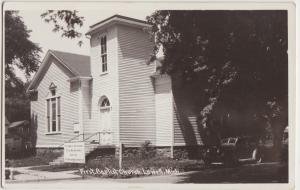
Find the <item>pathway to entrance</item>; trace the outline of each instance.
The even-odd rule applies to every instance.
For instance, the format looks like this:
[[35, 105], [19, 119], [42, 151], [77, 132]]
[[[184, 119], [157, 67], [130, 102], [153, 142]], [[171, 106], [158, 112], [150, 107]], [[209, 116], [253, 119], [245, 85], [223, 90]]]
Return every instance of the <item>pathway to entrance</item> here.
[[36, 170], [31, 170], [32, 166], [28, 166], [30, 167], [18, 167], [13, 169], [15, 172], [16, 170], [18, 174], [13, 176], [13, 179], [11, 180], [7, 180], [4, 182], [9, 183], [29, 182], [49, 181], [53, 181], [71, 179], [81, 179], [82, 177], [78, 175], [72, 174], [78, 170], [61, 171], [57, 172], [42, 171]]

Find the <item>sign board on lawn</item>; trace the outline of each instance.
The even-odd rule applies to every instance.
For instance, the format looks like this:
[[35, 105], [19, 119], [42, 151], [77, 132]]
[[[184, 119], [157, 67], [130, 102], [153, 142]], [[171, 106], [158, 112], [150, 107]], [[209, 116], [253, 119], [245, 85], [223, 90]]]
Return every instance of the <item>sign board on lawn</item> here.
[[73, 142], [69, 143], [65, 143], [64, 146], [64, 162], [71, 163], [85, 163], [85, 149], [84, 142]]

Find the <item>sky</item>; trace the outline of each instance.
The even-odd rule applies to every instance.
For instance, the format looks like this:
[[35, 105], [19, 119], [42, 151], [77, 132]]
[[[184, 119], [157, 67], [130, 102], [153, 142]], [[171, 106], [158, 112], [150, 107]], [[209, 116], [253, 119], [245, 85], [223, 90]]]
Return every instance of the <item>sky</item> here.
[[[43, 51], [43, 55], [49, 50], [47, 49], [52, 49], [88, 55], [89, 53], [89, 40], [83, 35], [83, 41], [84, 43], [80, 48], [77, 43], [79, 39], [72, 39], [62, 38], [59, 33], [52, 32], [53, 26], [51, 23], [45, 23], [40, 16], [43, 12], [43, 10], [24, 10], [19, 12], [19, 16], [23, 17], [24, 22], [28, 29], [32, 30], [30, 38], [33, 42], [37, 43], [41, 46]], [[151, 14], [154, 10], [144, 11], [146, 10], [124, 11], [115, 9], [113, 10], [95, 11], [97, 10], [89, 11], [85, 10], [81, 11], [79, 9], [79, 15], [84, 17], [84, 23], [83, 27], [79, 29], [84, 35], [88, 30], [90, 25], [94, 24], [111, 16], [117, 14], [130, 17], [139, 19], [144, 20], [146, 16]]]
[[[113, 15], [117, 14], [138, 19], [145, 20], [146, 16], [151, 15], [151, 13], [155, 11], [152, 7], [140, 9], [126, 9], [126, 7], [121, 6], [105, 8], [88, 10], [84, 9], [83, 10], [75, 9], [79, 11], [79, 15], [84, 17], [84, 25], [78, 30], [83, 33], [82, 41], [83, 39], [83, 44], [81, 47], [77, 44], [80, 39], [74, 39], [62, 38], [60, 33], [56, 33], [52, 31], [53, 25], [49, 23], [44, 22], [40, 15], [45, 11], [45, 9], [41, 10], [33, 9], [24, 9], [26, 10], [18, 9], [19, 13], [28, 29], [32, 31], [30, 34], [30, 40], [38, 44], [42, 48], [41, 59], [42, 60], [49, 49], [57, 50], [86, 55], [89, 55], [89, 40], [84, 35], [88, 30], [90, 25], [92, 25], [96, 23]], [[24, 80], [26, 79], [22, 72], [16, 68], [15, 69], [17, 76]]]
[[[21, 17], [23, 17], [24, 22], [28, 29], [32, 30], [30, 38], [33, 42], [37, 43], [42, 49], [41, 58], [43, 58], [47, 51], [51, 49], [87, 55], [89, 55], [89, 40], [83, 35], [83, 40], [84, 44], [80, 47], [78, 45], [78, 39], [70, 39], [62, 38], [59, 33], [52, 33], [53, 25], [44, 22], [40, 16], [45, 10], [78, 10], [80, 15], [84, 17], [85, 19], [83, 27], [79, 30], [84, 34], [88, 31], [89, 26], [94, 24], [113, 15], [117, 14], [138, 19], [145, 20], [146, 16], [150, 15], [156, 10], [167, 9], [204, 10], [212, 9], [216, 10], [233, 9], [275, 9], [282, 8], [283, 5], [277, 4], [262, 4], [250, 6], [248, 3], [204, 3], [199, 0], [192, 0], [188, 3], [180, 2], [180, 0], [171, 2], [165, 1], [153, 0], [153, 2], [147, 1], [129, 1], [125, 0], [113, 1], [86, 1], [88, 2], [67, 0], [61, 1], [28, 1], [24, 2], [20, 1], [6, 1], [3, 6], [3, 10], [18, 10]], [[22, 78], [25, 79], [21, 72], [17, 71], [16, 74]], [[291, 5], [285, 5], [285, 7], [289, 7]]]

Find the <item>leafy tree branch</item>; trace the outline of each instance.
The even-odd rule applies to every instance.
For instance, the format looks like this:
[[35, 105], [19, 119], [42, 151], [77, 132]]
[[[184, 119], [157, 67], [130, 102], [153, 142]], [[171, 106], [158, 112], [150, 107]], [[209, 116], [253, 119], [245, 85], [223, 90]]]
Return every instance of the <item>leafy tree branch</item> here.
[[[83, 26], [84, 21], [84, 17], [78, 15], [78, 11], [74, 10], [49, 10], [40, 15], [46, 23], [52, 23], [54, 27], [52, 31], [55, 32], [61, 32], [61, 36], [64, 37], [72, 39], [76, 38], [80, 38], [82, 37], [82, 33], [78, 31], [79, 28]], [[81, 39], [77, 44], [80, 46], [84, 43]]]
[[[151, 35], [155, 43], [152, 60], [161, 47], [165, 56], [161, 67], [161, 73], [168, 73], [174, 80], [181, 80], [183, 84], [197, 83], [199, 91], [206, 96], [206, 104], [199, 111], [199, 128], [208, 130], [207, 134], [212, 134], [213, 131], [218, 131], [220, 136], [229, 135], [224, 128], [226, 120], [228, 126], [241, 125], [247, 125], [250, 131], [258, 126], [251, 125], [259, 118], [266, 118], [272, 125], [274, 136], [279, 135], [287, 124], [288, 65], [287, 54], [287, 11], [193, 11], [159, 10], [150, 15], [147, 20], [152, 26]], [[271, 104], [267, 102], [272, 102], [281, 108], [276, 120], [272, 115], [277, 109], [269, 109]], [[239, 120], [243, 120], [233, 123], [234, 120]]]

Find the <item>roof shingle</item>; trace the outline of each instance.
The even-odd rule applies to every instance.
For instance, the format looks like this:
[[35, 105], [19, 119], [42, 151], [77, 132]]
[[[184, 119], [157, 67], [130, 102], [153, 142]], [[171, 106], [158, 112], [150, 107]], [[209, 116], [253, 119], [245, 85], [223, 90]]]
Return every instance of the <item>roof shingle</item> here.
[[91, 76], [90, 63], [90, 57], [85, 55], [76, 54], [54, 50], [49, 50], [61, 61], [74, 73], [78, 76], [83, 77]]

